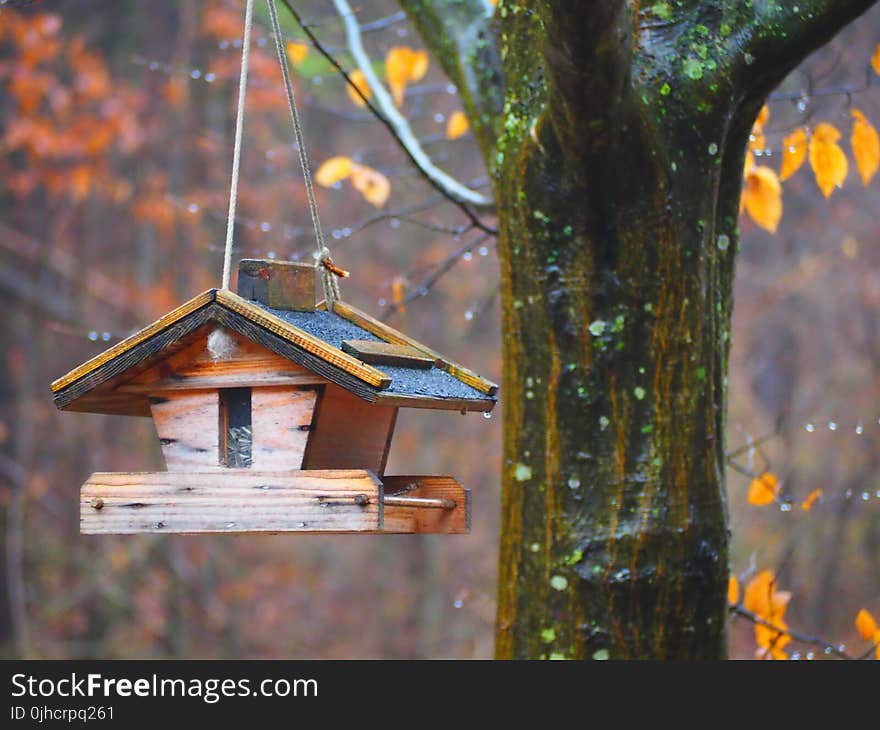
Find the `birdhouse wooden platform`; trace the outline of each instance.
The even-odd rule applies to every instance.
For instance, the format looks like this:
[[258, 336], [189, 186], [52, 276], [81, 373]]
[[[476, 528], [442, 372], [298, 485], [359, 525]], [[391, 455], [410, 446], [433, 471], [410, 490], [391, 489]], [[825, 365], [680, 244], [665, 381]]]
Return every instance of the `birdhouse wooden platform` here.
[[491, 412], [498, 386], [346, 303], [337, 302], [330, 311], [315, 302], [315, 267], [271, 260], [244, 260], [240, 263], [238, 293], [213, 289], [199, 295], [55, 381], [51, 386], [57, 407], [70, 411], [152, 417], [168, 471], [151, 473], [96, 473], [81, 487], [81, 530], [85, 533], [279, 533], [468, 533], [471, 495], [452, 476], [387, 476], [384, 472], [399, 407]]

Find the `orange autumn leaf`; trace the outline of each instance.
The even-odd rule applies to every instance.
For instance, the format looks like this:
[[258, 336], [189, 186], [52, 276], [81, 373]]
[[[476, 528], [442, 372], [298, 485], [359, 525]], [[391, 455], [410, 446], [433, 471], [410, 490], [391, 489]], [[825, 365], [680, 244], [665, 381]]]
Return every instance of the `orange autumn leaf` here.
[[350, 177], [353, 187], [361, 193], [366, 200], [377, 208], [381, 208], [387, 200], [390, 194], [390, 182], [385, 176], [369, 167], [352, 163]]
[[880, 629], [871, 613], [863, 608], [858, 612], [855, 622], [855, 625], [862, 639], [877, 641], [879, 637]]
[[810, 511], [813, 506], [819, 499], [822, 495], [822, 490], [818, 488], [810, 492], [808, 496], [804, 500], [801, 505], [801, 509], [804, 511]]
[[468, 119], [464, 112], [457, 110], [451, 114], [447, 122], [446, 129], [446, 135], [447, 139], [454, 140], [463, 136], [470, 129]]
[[764, 506], [771, 503], [775, 500], [778, 483], [777, 477], [770, 472], [766, 472], [751, 481], [748, 493], [748, 503], [757, 506]]
[[825, 197], [829, 197], [835, 188], [842, 186], [848, 171], [848, 165], [846, 157], [843, 151], [837, 143], [841, 136], [840, 132], [832, 125], [828, 123], [820, 123], [813, 132], [809, 144], [809, 161], [814, 172], [817, 184]]
[[766, 104], [762, 106], [756, 119], [754, 124], [758, 126], [763, 128], [763, 127], [769, 119], [770, 114], [768, 105]]
[[787, 659], [787, 654], [782, 650], [792, 640], [786, 631], [788, 627], [783, 617], [791, 597], [789, 592], [777, 591], [774, 573], [769, 570], [762, 570], [746, 587], [743, 604], [745, 609], [753, 613], [769, 625], [762, 623], [755, 623], [755, 636], [758, 647], [756, 654], [757, 658], [772, 659]]
[[863, 184], [868, 185], [880, 166], [880, 137], [875, 129], [860, 110], [854, 108], [851, 113], [854, 118], [851, 140], [853, 153]]
[[730, 604], [734, 604], [738, 603], [740, 594], [740, 587], [739, 582], [735, 576], [730, 576], [728, 584], [728, 601]]
[[294, 66], [299, 67], [305, 60], [309, 53], [309, 46], [305, 43], [297, 41], [288, 41], [286, 44], [287, 55]]
[[753, 165], [746, 175], [744, 188], [742, 194], [742, 203], [748, 213], [756, 224], [772, 233], [775, 233], [783, 211], [780, 182], [775, 172], [770, 167]]
[[791, 133], [783, 139], [782, 164], [780, 178], [783, 182], [793, 175], [802, 165], [806, 158], [807, 146], [807, 134], [805, 128], [800, 128]]
[[747, 149], [745, 158], [743, 174], [744, 178], [754, 169], [755, 165], [754, 156], [751, 151]]
[[872, 56], [870, 60], [871, 65], [876, 74], [880, 74], [880, 43], [878, 43]]
[[[356, 69], [349, 76], [350, 79], [361, 93], [368, 100], [372, 98], [372, 92], [364, 74], [360, 69]], [[346, 91], [348, 96], [355, 105], [362, 108], [367, 105], [362, 98], [353, 90], [349, 84], [346, 84]]]
[[388, 49], [385, 60], [385, 68], [386, 78], [391, 89], [395, 105], [401, 107], [405, 90], [409, 83], [418, 81], [424, 77], [428, 69], [429, 61], [427, 52], [423, 50], [415, 50], [406, 46], [398, 46]]
[[392, 282], [392, 301], [397, 307], [399, 312], [403, 313], [406, 311], [406, 307], [404, 303], [405, 291], [405, 279], [401, 276], [396, 276]]
[[321, 164], [315, 174], [315, 181], [320, 185], [324, 187], [330, 187], [340, 180], [346, 179], [352, 174], [353, 164], [354, 164], [350, 158], [343, 156], [335, 156], [327, 160]]

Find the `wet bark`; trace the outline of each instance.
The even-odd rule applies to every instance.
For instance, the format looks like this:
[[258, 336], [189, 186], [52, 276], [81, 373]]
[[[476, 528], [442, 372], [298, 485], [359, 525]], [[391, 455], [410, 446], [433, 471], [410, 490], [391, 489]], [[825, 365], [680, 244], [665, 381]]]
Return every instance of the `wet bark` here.
[[[800, 2], [796, 11], [783, 3], [566, 1], [520, 3], [501, 1], [496, 14], [495, 38], [504, 78], [504, 102], [486, 162], [493, 174], [500, 233], [504, 357], [503, 396], [505, 422], [502, 530], [498, 580], [497, 655], [502, 658], [719, 658], [724, 657], [728, 540], [724, 477], [726, 386], [739, 196], [748, 131], [764, 97], [794, 65], [872, 3], [848, 0]], [[402, 2], [418, 22], [422, 2]], [[449, 45], [425, 36], [442, 59]]]

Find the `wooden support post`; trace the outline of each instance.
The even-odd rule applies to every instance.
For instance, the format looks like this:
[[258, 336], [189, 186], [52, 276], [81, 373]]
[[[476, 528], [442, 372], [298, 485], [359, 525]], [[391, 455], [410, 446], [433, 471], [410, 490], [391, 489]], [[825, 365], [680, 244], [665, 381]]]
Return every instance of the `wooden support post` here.
[[397, 495], [384, 497], [384, 533], [426, 533], [465, 534], [470, 532], [470, 491], [463, 488], [452, 476], [386, 476], [382, 478], [385, 495]]

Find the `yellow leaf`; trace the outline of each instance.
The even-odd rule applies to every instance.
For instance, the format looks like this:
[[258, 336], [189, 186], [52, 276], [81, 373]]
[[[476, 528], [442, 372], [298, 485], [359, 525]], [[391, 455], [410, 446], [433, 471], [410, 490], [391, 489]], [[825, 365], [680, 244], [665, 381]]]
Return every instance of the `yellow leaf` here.
[[755, 223], [772, 233], [775, 233], [783, 211], [780, 182], [775, 172], [771, 168], [764, 166], [753, 166], [746, 175], [744, 188], [742, 193], [743, 205]]
[[397, 305], [399, 312], [403, 313], [407, 310], [404, 303], [405, 291], [405, 278], [401, 276], [396, 276], [392, 282], [392, 300], [395, 305]]
[[810, 511], [812, 507], [819, 499], [822, 495], [822, 490], [818, 488], [813, 490], [812, 490], [802, 503], [801, 507], [803, 511]]
[[760, 616], [764, 616], [770, 612], [770, 598], [774, 586], [775, 580], [773, 572], [765, 569], [752, 579], [747, 585], [745, 591], [743, 604], [745, 609], [754, 613]]
[[879, 630], [875, 620], [870, 612], [863, 608], [858, 613], [855, 621], [855, 625], [862, 639], [869, 640], [874, 640]]
[[830, 196], [834, 189], [842, 185], [848, 172], [847, 158], [837, 142], [842, 134], [832, 125], [827, 123], [820, 123], [813, 132], [809, 144], [809, 160], [815, 175], [817, 184], [826, 198]]
[[408, 84], [419, 80], [424, 77], [428, 70], [429, 60], [427, 52], [423, 50], [416, 51], [406, 46], [397, 46], [389, 49], [386, 55], [385, 62], [386, 77], [396, 106], [402, 106], [404, 92]]
[[762, 129], [756, 125], [752, 130], [749, 137], [749, 150], [752, 151], [760, 152], [767, 148], [766, 138]]
[[788, 627], [783, 617], [791, 597], [789, 592], [777, 591], [775, 577], [772, 571], [763, 569], [746, 587], [743, 604], [745, 609], [772, 625], [772, 627], [756, 623], [755, 628], [755, 638], [759, 648], [756, 652], [757, 658], [770, 659], [784, 659], [788, 656], [782, 649], [792, 640], [786, 631]]
[[740, 592], [740, 587], [739, 582], [736, 577], [732, 576], [729, 578], [728, 589], [728, 601], [730, 604], [734, 604], [738, 603]]
[[755, 167], [754, 155], [752, 154], [751, 150], [747, 150], [746, 153], [744, 167], [744, 177], [748, 175], [751, 170]]
[[864, 186], [868, 185], [880, 166], [880, 139], [876, 130], [865, 117], [863, 113], [857, 109], [853, 109], [851, 113], [855, 120], [853, 126], [851, 138], [851, 144], [858, 169]]
[[[361, 93], [368, 100], [372, 98], [372, 92], [365, 76], [360, 69], [357, 69], [349, 75], [350, 79]], [[352, 89], [350, 85], [346, 84], [346, 92], [353, 103], [359, 107], [365, 107], [366, 105], [363, 99]]]
[[756, 119], [754, 124], [762, 128], [766, 123], [769, 119], [770, 113], [769, 108], [765, 103], [762, 107]]
[[385, 176], [371, 168], [353, 163], [351, 169], [351, 183], [363, 196], [366, 200], [377, 208], [381, 208], [387, 200], [390, 194], [390, 182]]
[[876, 74], [880, 74], [880, 43], [878, 43], [872, 56], [870, 60], [871, 65]]
[[791, 133], [783, 139], [783, 151], [782, 166], [780, 174], [780, 178], [782, 181], [786, 180], [800, 168], [806, 158], [807, 146], [807, 134], [805, 128], [800, 128]]
[[753, 125], [749, 138], [749, 150], [756, 151], [763, 151], [766, 147], [766, 137], [762, 128], [769, 118], [769, 108], [765, 104], [760, 111]]
[[309, 52], [309, 47], [306, 43], [295, 41], [288, 41], [286, 45], [287, 54], [293, 65], [297, 67], [300, 66], [307, 57]]
[[315, 181], [320, 185], [324, 187], [330, 187], [337, 182], [348, 178], [352, 173], [354, 163], [350, 158], [342, 156], [336, 156], [329, 159], [322, 163], [316, 172], [315, 177]]
[[447, 139], [453, 140], [462, 137], [469, 129], [469, 122], [467, 116], [459, 110], [452, 113], [447, 121], [446, 132]]

